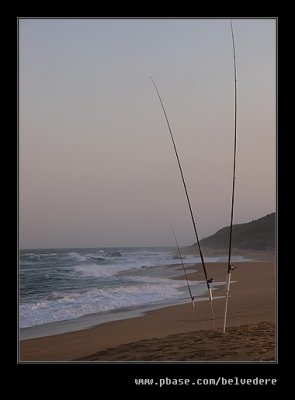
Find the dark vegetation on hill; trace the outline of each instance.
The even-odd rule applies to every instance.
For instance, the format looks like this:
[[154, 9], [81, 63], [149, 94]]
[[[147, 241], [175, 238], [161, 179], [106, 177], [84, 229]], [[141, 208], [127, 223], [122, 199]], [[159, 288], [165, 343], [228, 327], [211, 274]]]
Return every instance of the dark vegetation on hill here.
[[[260, 218], [247, 223], [237, 224], [233, 226], [233, 248], [244, 250], [274, 250], [275, 246], [275, 213], [272, 213]], [[227, 249], [229, 241], [229, 227], [224, 227], [216, 232], [216, 233], [200, 241], [202, 248], [221, 250]]]

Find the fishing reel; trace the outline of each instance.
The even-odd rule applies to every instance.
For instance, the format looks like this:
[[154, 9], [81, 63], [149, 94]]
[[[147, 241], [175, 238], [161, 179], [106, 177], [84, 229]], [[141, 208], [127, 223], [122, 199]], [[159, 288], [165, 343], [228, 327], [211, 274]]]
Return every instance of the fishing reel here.
[[214, 279], [213, 278], [209, 278], [207, 281], [208, 284], [212, 283]]
[[191, 301], [192, 299], [192, 304], [193, 308], [196, 308], [195, 302], [195, 298], [193, 295], [192, 297]]
[[237, 268], [237, 267], [232, 264], [229, 264], [228, 269], [228, 273]]
[[192, 296], [192, 304], [193, 308], [196, 308], [196, 305], [195, 300], [196, 300], [195, 296]]

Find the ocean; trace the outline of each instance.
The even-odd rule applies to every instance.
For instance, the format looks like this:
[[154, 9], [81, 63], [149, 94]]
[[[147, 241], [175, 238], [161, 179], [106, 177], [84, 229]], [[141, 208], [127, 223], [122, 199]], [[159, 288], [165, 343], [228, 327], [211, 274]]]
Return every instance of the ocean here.
[[[170, 277], [184, 274], [174, 248], [170, 247], [142, 248], [115, 248], [20, 250], [19, 275], [19, 326], [21, 339], [44, 336], [52, 334], [81, 329], [109, 321], [139, 315], [147, 310], [190, 301], [186, 280], [174, 280]], [[194, 296], [202, 296], [206, 294], [207, 288], [205, 282], [191, 282]], [[194, 263], [200, 262], [199, 257], [191, 256], [186, 256], [184, 260], [188, 273]], [[205, 262], [220, 261], [220, 258], [206, 258]]]

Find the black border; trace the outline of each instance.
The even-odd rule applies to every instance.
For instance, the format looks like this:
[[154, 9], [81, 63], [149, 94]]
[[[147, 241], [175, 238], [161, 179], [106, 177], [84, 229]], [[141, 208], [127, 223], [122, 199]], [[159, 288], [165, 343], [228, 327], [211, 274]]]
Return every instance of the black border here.
[[[94, 386], [95, 392], [98, 396], [102, 393], [118, 393], [122, 395], [125, 391], [139, 393], [143, 391], [150, 393], [156, 392], [163, 393], [170, 391], [192, 392], [196, 394], [210, 391], [217, 394], [227, 391], [234, 392], [240, 391], [254, 393], [265, 391], [273, 393], [287, 388], [292, 385], [283, 369], [287, 367], [289, 348], [285, 352], [286, 341], [288, 345], [287, 325], [288, 315], [286, 310], [292, 311], [289, 304], [291, 285], [287, 268], [293, 266], [286, 260], [287, 255], [293, 255], [283, 250], [285, 242], [285, 235], [279, 235], [280, 230], [289, 225], [289, 219], [284, 216], [285, 204], [284, 194], [282, 190], [284, 178], [290, 176], [291, 169], [287, 162], [293, 159], [286, 157], [286, 150], [290, 145], [289, 136], [286, 132], [290, 131], [289, 127], [281, 128], [286, 122], [286, 102], [282, 101], [282, 89], [284, 82], [288, 77], [281, 62], [289, 63], [284, 48], [292, 43], [287, 39], [286, 24], [293, 21], [286, 21], [283, 17], [278, 17], [277, 28], [278, 47], [277, 62], [279, 63], [277, 71], [278, 75], [277, 112], [278, 121], [277, 138], [277, 253], [278, 283], [278, 293], [279, 299], [278, 306], [279, 316], [277, 320], [279, 327], [278, 343], [279, 351], [278, 364], [151, 364], [58, 364], [18, 364], [16, 354], [12, 351], [9, 358], [19, 379], [24, 383], [32, 381], [32, 377], [41, 372], [42, 378], [38, 381], [38, 385], [44, 383], [49, 393], [58, 393], [57, 387], [66, 385], [70, 392], [75, 393], [75, 386], [82, 387], [75, 379], [84, 379], [88, 381], [90, 386]], [[134, 386], [134, 378], [150, 378], [157, 379], [167, 376], [171, 378], [178, 378], [182, 377], [194, 379], [198, 377], [216, 378], [220, 375], [226, 377], [258, 377], [276, 378], [279, 383], [275, 386], [265, 386], [261, 387], [247, 386], [220, 386], [216, 387], [210, 386], [203, 386], [196, 389], [189, 386], [169, 386], [161, 388], [154, 386]], [[199, 17], [97, 17], [104, 18], [197, 18]], [[26, 15], [20, 12], [14, 19], [15, 23], [18, 17], [30, 18], [32, 14]], [[54, 375], [54, 381], [51, 385], [47, 378]], [[70, 382], [66, 382], [65, 373], [70, 377]], [[200, 17], [204, 18], [232, 18], [230, 17]], [[277, 18], [275, 11], [269, 18]], [[239, 17], [237, 18], [262, 18], [261, 17]], [[18, 144], [17, 146], [17, 166], [18, 164]], [[280, 70], [284, 75], [284, 79], [280, 75]], [[18, 186], [18, 168], [17, 170], [17, 188]], [[17, 230], [18, 228], [18, 212], [17, 214]], [[17, 250], [18, 248], [18, 233], [17, 235]], [[88, 390], [84, 387], [86, 395]], [[289, 56], [293, 55], [288, 50]], [[31, 383], [35, 386], [34, 379]], [[87, 16], [72, 18], [83, 18]], [[289, 336], [291, 341], [291, 332]]]

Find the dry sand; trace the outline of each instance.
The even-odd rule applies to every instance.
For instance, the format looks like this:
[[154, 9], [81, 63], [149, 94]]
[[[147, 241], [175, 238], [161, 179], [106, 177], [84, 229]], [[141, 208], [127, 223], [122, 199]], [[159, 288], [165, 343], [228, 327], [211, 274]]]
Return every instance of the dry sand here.
[[130, 361], [131, 354], [133, 361], [214, 361], [274, 361], [275, 335], [274, 322], [262, 322], [257, 324], [241, 325], [237, 327], [229, 327], [225, 335], [219, 331], [213, 330], [203, 330], [170, 335], [163, 338], [152, 338], [122, 345], [102, 351], [96, 353], [90, 356], [83, 357], [78, 360], [83, 361]]
[[[234, 263], [238, 268], [233, 271], [232, 278], [234, 282], [231, 287], [228, 316], [228, 329], [225, 336], [222, 332], [224, 305], [224, 298], [214, 300], [214, 308], [217, 331], [212, 330], [212, 322], [209, 318], [210, 310], [208, 301], [201, 301], [197, 303], [197, 308], [195, 314], [190, 303], [183, 305], [169, 307], [147, 312], [146, 315], [125, 320], [111, 322], [80, 331], [29, 340], [20, 342], [20, 361], [70, 361], [75, 360], [102, 361], [187, 361], [275, 361], [275, 300], [276, 274], [274, 261], [257, 261], [255, 262], [240, 262]], [[208, 275], [218, 281], [225, 281], [226, 263], [207, 264]], [[190, 279], [203, 280], [202, 267], [198, 265], [198, 272], [189, 275]], [[214, 296], [223, 296], [225, 288], [223, 284], [214, 291]]]

